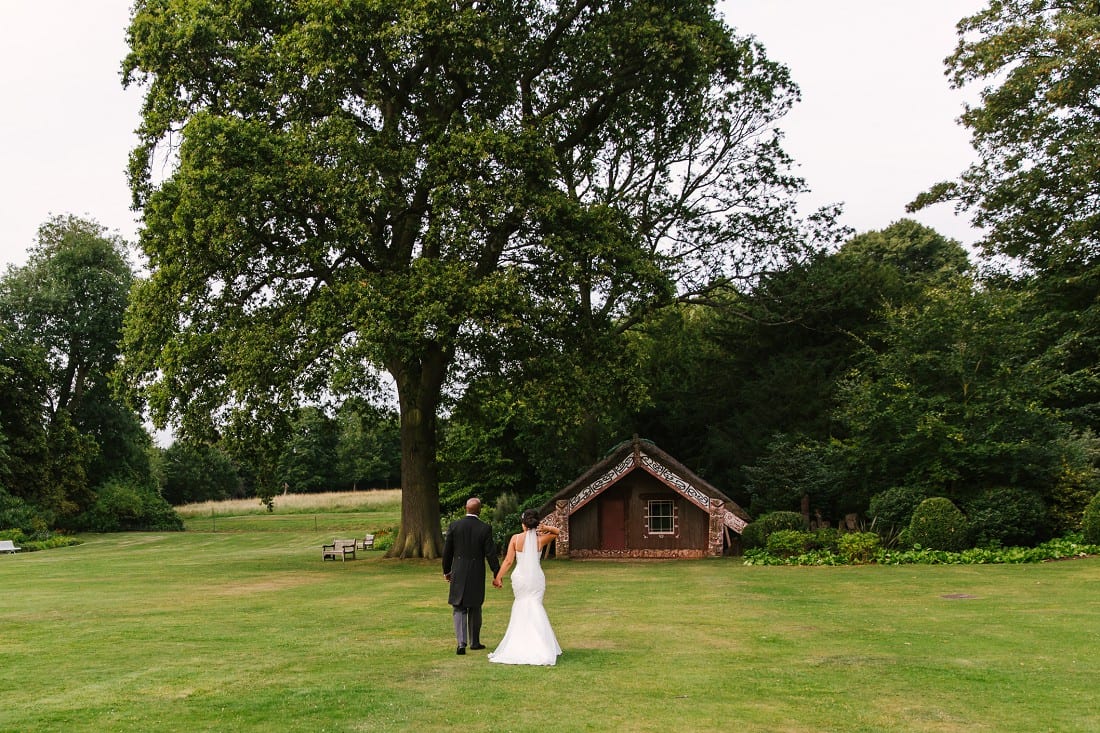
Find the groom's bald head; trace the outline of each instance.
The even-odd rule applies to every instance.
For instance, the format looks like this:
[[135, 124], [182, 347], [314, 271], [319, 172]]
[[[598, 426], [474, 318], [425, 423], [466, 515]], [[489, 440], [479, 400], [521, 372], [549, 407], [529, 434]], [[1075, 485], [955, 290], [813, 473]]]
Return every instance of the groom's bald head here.
[[466, 513], [468, 514], [479, 515], [482, 505], [480, 499], [472, 496], [466, 503]]

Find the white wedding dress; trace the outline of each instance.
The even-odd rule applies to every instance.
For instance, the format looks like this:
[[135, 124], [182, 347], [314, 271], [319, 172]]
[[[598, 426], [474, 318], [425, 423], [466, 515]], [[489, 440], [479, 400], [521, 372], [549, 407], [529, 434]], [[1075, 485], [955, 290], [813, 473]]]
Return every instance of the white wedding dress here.
[[488, 659], [493, 663], [535, 665], [556, 665], [557, 657], [562, 653], [543, 605], [546, 582], [540, 563], [540, 551], [535, 530], [527, 530], [524, 541], [524, 551], [516, 553], [516, 566], [511, 576], [511, 581], [515, 599], [512, 607], [510, 620], [505, 634], [497, 649], [488, 655]]

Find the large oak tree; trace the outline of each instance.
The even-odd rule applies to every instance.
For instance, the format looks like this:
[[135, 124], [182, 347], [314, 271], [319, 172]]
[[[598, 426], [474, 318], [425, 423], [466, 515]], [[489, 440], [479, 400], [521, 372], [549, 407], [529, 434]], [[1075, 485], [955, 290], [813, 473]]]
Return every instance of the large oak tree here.
[[129, 374], [142, 387], [157, 422], [179, 418], [183, 432], [200, 434], [262, 406], [311, 396], [365, 394], [385, 371], [397, 389], [402, 447], [402, 526], [390, 555], [432, 558], [440, 554], [436, 418], [441, 398], [458, 364], [476, 370], [482, 356], [552, 326], [563, 340], [562, 320], [590, 316], [593, 327], [627, 324], [673, 300], [704, 292], [725, 279], [768, 267], [805, 240], [791, 201], [800, 188], [771, 126], [798, 95], [782, 67], [768, 61], [756, 42], [733, 35], [706, 0], [345, 0], [138, 0], [130, 27], [125, 80], [146, 86], [140, 145], [132, 156], [131, 183], [146, 223], [140, 238], [152, 275], [135, 290], [127, 337]]

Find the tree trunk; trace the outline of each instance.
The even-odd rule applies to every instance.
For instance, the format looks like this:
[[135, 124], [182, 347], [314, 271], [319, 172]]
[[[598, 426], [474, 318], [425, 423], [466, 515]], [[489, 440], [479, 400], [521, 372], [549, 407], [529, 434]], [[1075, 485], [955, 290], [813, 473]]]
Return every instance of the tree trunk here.
[[436, 414], [446, 367], [446, 358], [441, 350], [431, 349], [420, 361], [391, 362], [389, 369], [397, 384], [400, 412], [402, 512], [400, 530], [386, 557], [435, 559], [441, 557], [443, 544], [440, 522], [437, 458], [437, 429]]

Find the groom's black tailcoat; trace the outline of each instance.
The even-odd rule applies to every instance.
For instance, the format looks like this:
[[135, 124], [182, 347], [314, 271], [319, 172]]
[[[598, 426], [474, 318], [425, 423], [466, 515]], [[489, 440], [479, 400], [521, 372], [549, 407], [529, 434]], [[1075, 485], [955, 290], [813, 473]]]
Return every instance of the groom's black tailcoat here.
[[494, 575], [499, 571], [500, 565], [490, 526], [474, 516], [469, 515], [449, 525], [443, 552], [443, 574], [451, 574], [448, 602], [453, 606], [468, 608], [482, 606], [485, 596], [485, 566], [487, 561]]

